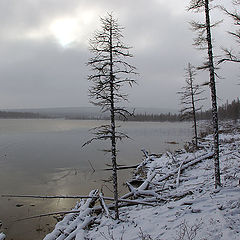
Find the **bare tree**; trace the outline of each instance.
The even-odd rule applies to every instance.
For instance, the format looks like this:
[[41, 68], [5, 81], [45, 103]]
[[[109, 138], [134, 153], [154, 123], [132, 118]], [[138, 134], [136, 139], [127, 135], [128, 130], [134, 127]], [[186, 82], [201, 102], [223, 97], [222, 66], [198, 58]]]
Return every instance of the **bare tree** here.
[[[240, 0], [233, 0], [232, 3], [233, 3], [234, 9], [233, 11], [229, 11], [229, 10], [222, 6], [220, 6], [220, 9], [228, 16], [233, 19], [234, 25], [238, 28], [234, 31], [228, 31], [229, 34], [233, 36], [238, 44], [240, 44], [240, 28], [239, 30], [240, 22], [240, 14], [238, 9], [240, 5]], [[226, 62], [231, 62], [240, 63], [240, 55], [239, 51], [237, 54], [233, 49], [226, 48], [223, 48], [223, 50], [225, 57], [223, 57], [220, 61], [219, 59], [219, 63]]]
[[94, 130], [95, 137], [90, 140], [86, 144], [90, 143], [94, 140], [110, 140], [112, 149], [108, 150], [111, 154], [112, 165], [113, 171], [112, 175], [114, 192], [115, 208], [115, 218], [119, 219], [118, 202], [118, 193], [117, 162], [117, 140], [121, 140], [128, 137], [127, 135], [121, 132], [117, 131], [116, 120], [116, 115], [119, 115], [124, 118], [131, 114], [126, 108], [119, 106], [119, 102], [127, 101], [127, 94], [122, 92], [122, 87], [127, 84], [131, 86], [135, 83], [135, 80], [131, 78], [135, 72], [135, 68], [125, 60], [133, 56], [129, 51], [130, 47], [124, 44], [122, 40], [123, 37], [122, 32], [123, 28], [119, 25], [117, 20], [113, 16], [113, 14], [108, 13], [106, 17], [100, 19], [101, 21], [101, 29], [95, 32], [94, 35], [90, 41], [90, 51], [93, 56], [89, 60], [88, 64], [93, 72], [93, 74], [88, 76], [89, 81], [91, 81], [92, 85], [89, 90], [90, 96], [93, 104], [101, 107], [102, 112], [108, 112], [110, 117], [110, 123], [96, 128]]
[[210, 87], [211, 92], [212, 112], [212, 118], [214, 134], [214, 154], [215, 184], [215, 188], [221, 185], [220, 175], [219, 156], [219, 137], [218, 122], [217, 99], [215, 79], [215, 75], [216, 75], [215, 71], [213, 51], [212, 38], [211, 28], [215, 26], [219, 23], [212, 24], [210, 18], [210, 12], [211, 10], [209, 2], [213, 2], [215, 0], [191, 0], [187, 11], [193, 10], [191, 11], [198, 12], [204, 12], [205, 17], [205, 21], [202, 23], [193, 21], [191, 23], [193, 30], [198, 32], [198, 35], [195, 41], [194, 45], [200, 48], [200, 49], [207, 50], [207, 60], [202, 67], [198, 67], [198, 69], [209, 69], [210, 80], [208, 83]]
[[181, 95], [180, 99], [181, 103], [184, 107], [182, 108], [180, 112], [182, 120], [183, 119], [190, 119], [193, 121], [194, 135], [194, 142], [195, 148], [198, 148], [198, 142], [197, 123], [196, 114], [200, 109], [201, 111], [202, 107], [196, 107], [197, 102], [198, 102], [205, 99], [198, 96], [204, 92], [204, 90], [201, 90], [200, 85], [196, 84], [194, 84], [194, 78], [196, 74], [196, 68], [189, 63], [188, 62], [188, 67], [186, 70], [186, 77], [185, 81], [186, 85], [182, 87], [182, 91], [181, 91], [177, 93]]

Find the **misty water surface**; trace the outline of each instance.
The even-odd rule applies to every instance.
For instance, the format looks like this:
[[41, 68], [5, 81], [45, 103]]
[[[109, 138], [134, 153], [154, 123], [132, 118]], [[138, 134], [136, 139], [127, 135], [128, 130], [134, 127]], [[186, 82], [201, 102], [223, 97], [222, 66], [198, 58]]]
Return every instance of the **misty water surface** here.
[[[103, 181], [109, 178], [112, 172], [101, 170], [107, 167], [106, 164], [110, 164], [110, 156], [99, 150], [108, 148], [107, 142], [95, 142], [82, 148], [83, 144], [90, 139], [89, 129], [105, 123], [104, 121], [66, 120], [61, 119], [51, 120], [25, 120], [21, 119], [15, 120], [0, 119], [0, 194], [7, 194], [68, 195], [79, 195], [88, 194], [91, 189], [98, 188], [102, 188], [106, 195], [111, 195], [111, 185], [107, 184]], [[141, 149], [146, 149], [150, 152], [159, 153], [169, 150], [174, 150], [182, 147], [185, 142], [191, 139], [192, 132], [191, 123], [183, 123], [121, 122], [117, 125], [122, 125], [122, 131], [127, 133], [132, 138], [119, 144], [119, 151], [118, 164], [131, 165], [136, 164], [142, 160], [142, 156]], [[22, 199], [12, 199], [0, 198], [0, 218], [3, 222], [3, 231], [15, 240], [23, 240], [41, 239], [56, 221], [52, 217], [20, 222], [13, 222], [14, 220], [25, 217], [42, 213], [63, 210], [67, 210], [73, 206], [76, 200], [44, 200]], [[120, 191], [122, 195], [126, 190], [121, 184], [132, 175], [130, 170], [123, 170], [119, 172], [120, 182]], [[180, 144], [170, 144], [167, 142], [175, 142]], [[93, 174], [93, 167], [95, 171]]]

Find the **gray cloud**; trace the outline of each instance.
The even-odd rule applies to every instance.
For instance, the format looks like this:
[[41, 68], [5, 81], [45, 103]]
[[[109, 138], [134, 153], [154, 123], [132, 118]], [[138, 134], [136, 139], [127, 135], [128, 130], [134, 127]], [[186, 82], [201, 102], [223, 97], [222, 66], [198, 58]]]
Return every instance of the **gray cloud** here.
[[[7, 56], [10, 58], [6, 64], [2, 63], [0, 67], [1, 75], [0, 83], [2, 87], [0, 90], [1, 102], [7, 106], [9, 101], [14, 106], [18, 107], [25, 106], [23, 107], [45, 106], [43, 107], [51, 106], [86, 105], [88, 101], [86, 91], [88, 87], [87, 76], [87, 70], [84, 64], [87, 58], [88, 52], [80, 49], [62, 49], [55, 45], [48, 42], [31, 43], [27, 42], [13, 43], [9, 46], [12, 53]], [[15, 54], [22, 57], [16, 58]]]
[[[101, 0], [103, 1], [54, 0], [28, 1], [9, 0], [0, 2], [0, 13], [1, 17], [0, 26], [0, 50], [1, 54], [0, 63], [0, 100], [2, 108], [14, 107], [43, 107], [66, 106], [84, 106], [89, 104], [88, 91], [89, 84], [87, 80], [88, 70], [85, 64], [89, 57], [88, 46], [83, 42], [75, 42], [65, 48], [58, 43], [56, 38], [48, 32], [47, 26], [56, 19], [84, 15], [85, 11], [94, 11], [95, 15], [84, 29], [83, 35], [85, 43], [91, 34], [99, 24], [99, 16], [103, 15], [108, 11], [113, 11], [125, 29], [125, 42], [132, 46], [134, 55], [132, 62], [137, 67], [140, 74], [139, 85], [129, 90], [129, 98], [132, 106], [178, 108], [178, 98], [176, 94], [184, 83], [184, 69], [189, 61], [195, 65], [201, 64], [203, 54], [193, 48], [192, 44], [194, 35], [189, 28], [188, 21], [192, 18], [199, 18], [194, 14], [183, 11], [189, 0], [180, 1], [174, 0], [165, 1], [161, 0], [144, 1], [146, 0], [119, 1]], [[219, 80], [218, 87], [219, 96], [223, 102], [228, 98], [230, 100], [238, 96], [237, 82], [239, 67], [227, 64], [219, 72], [226, 80]], [[233, 44], [232, 39], [228, 37], [225, 31], [230, 25], [230, 20], [214, 31], [218, 50], [221, 45]], [[200, 73], [197, 79], [204, 82], [208, 75]], [[39, 36], [31, 37], [27, 35], [29, 31], [39, 32]], [[174, 2], [178, 5], [173, 7]]]

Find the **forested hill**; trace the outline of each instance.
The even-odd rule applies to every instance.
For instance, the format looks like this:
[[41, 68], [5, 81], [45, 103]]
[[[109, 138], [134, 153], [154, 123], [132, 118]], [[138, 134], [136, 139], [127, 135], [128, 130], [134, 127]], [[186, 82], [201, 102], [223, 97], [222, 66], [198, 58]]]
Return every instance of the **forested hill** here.
[[0, 111], [0, 118], [5, 119], [18, 119], [20, 118], [31, 119], [48, 118], [47, 116], [42, 115], [38, 113], [22, 112], [18, 112], [4, 111]]
[[[226, 102], [226, 104], [224, 104], [218, 108], [219, 119], [224, 120], [231, 119], [235, 120], [240, 118], [240, 102], [238, 97], [235, 101], [234, 99], [231, 103]], [[203, 120], [207, 119], [211, 119], [211, 110], [209, 110], [207, 111], [198, 113], [197, 115], [198, 119]]]
[[[227, 103], [223, 105], [218, 108], [219, 118], [220, 120], [224, 120], [231, 119], [235, 120], [240, 118], [240, 102], [238, 97], [237, 99], [232, 101], [231, 103]], [[181, 119], [182, 119], [180, 114], [173, 114], [169, 113], [167, 114], [135, 114], [135, 116], [132, 116], [127, 119], [130, 121], [181, 121]], [[211, 109], [206, 111], [198, 112], [197, 115], [197, 119], [200, 120], [210, 120], [212, 117], [212, 113]]]
[[[75, 111], [66, 111], [61, 114], [60, 113], [56, 114], [57, 113], [49, 111], [47, 112], [39, 112], [39, 113], [35, 110], [34, 112], [28, 111], [12, 111], [0, 111], [0, 118], [10, 119], [13, 118], [17, 119], [22, 118], [36, 119], [39, 118], [54, 118], [77, 119], [108, 119], [108, 116], [105, 114], [99, 114], [79, 111], [79, 113]], [[127, 121], [151, 121], [155, 122], [168, 121], [181, 121], [181, 114], [164, 113], [156, 114], [157, 113], [152, 114], [148, 113], [135, 113], [135, 116], [128, 117]], [[219, 116], [219, 120], [231, 119], [235, 120], [240, 118], [240, 102], [238, 98], [230, 103], [227, 102], [223, 105], [218, 108]], [[198, 112], [197, 115], [198, 120], [207, 120], [211, 119], [211, 109], [206, 111]], [[118, 120], [124, 120], [119, 118]]]

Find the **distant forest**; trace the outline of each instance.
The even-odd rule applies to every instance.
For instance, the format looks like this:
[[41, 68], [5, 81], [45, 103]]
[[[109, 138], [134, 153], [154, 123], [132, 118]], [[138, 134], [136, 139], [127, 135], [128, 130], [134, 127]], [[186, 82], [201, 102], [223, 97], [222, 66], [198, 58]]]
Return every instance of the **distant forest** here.
[[[159, 114], [137, 113], [135, 115], [127, 118], [127, 121], [145, 121], [160, 122], [169, 121], [173, 122], [177, 121], [181, 121], [181, 114], [174, 114], [170, 113], [164, 114], [163, 113]], [[226, 120], [230, 119], [235, 120], [240, 118], [240, 102], [238, 98], [230, 103], [227, 102], [223, 105], [218, 108], [219, 118], [221, 120]], [[41, 113], [22, 112], [0, 111], [0, 118], [5, 119], [29, 119], [52, 118], [57, 118], [59, 117], [49, 115], [39, 114]], [[99, 116], [94, 115], [88, 116], [81, 114], [77, 115], [72, 114], [64, 116], [67, 119], [93, 119], [106, 120], [109, 118], [105, 115]], [[197, 113], [197, 120], [210, 120], [212, 117], [211, 109], [206, 111], [202, 111]], [[117, 120], [123, 120], [120, 116]]]
[[[230, 119], [235, 120], [240, 118], [240, 102], [238, 97], [235, 101], [234, 99], [231, 103], [225, 102], [227, 103], [223, 105], [218, 108], [219, 119], [221, 120], [225, 120]], [[181, 114], [173, 114], [170, 113], [166, 114], [135, 114], [135, 116], [128, 117], [128, 121], [160, 121], [158, 122], [165, 121], [181, 121], [182, 119]], [[212, 118], [212, 114], [211, 110], [206, 110], [208, 111], [202, 111], [197, 113], [197, 119], [200, 120], [209, 120]]]
[[25, 119], [34, 119], [45, 118], [49, 118], [46, 116], [42, 115], [38, 113], [22, 112], [18, 112], [4, 111], [0, 111], [0, 118], [5, 119], [20, 119], [18, 118]]
[[[229, 119], [236, 120], [240, 118], [240, 102], [238, 97], [235, 101], [234, 99], [229, 105], [228, 101], [224, 104], [218, 108], [219, 119], [221, 120], [225, 120]], [[198, 113], [198, 119], [203, 120], [211, 119], [211, 110], [209, 110], [207, 111]]]

